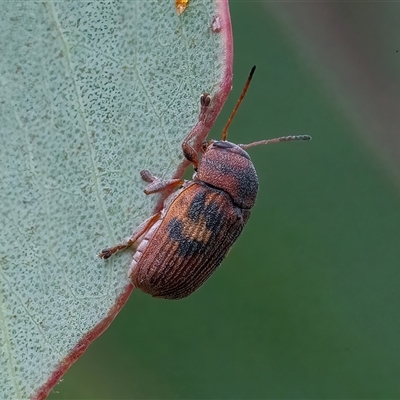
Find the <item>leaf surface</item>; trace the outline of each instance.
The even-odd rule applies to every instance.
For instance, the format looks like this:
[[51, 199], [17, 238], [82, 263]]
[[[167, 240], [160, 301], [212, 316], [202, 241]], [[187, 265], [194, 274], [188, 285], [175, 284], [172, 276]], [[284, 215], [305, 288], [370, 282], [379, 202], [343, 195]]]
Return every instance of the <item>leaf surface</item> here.
[[[220, 110], [231, 87], [232, 41], [227, 0], [192, 0], [179, 17], [173, 1], [94, 2], [2, 2], [0, 49], [0, 327], [0, 399], [44, 398], [69, 367], [110, 323], [127, 299], [132, 289], [127, 276], [132, 251], [121, 252], [105, 262], [97, 257], [99, 252], [128, 236], [139, 223], [150, 215], [160, 200], [157, 196], [145, 197], [139, 171], [145, 168], [163, 178], [182, 175], [185, 165], [180, 146], [185, 136], [195, 128], [198, 140], [203, 140]], [[200, 95], [204, 92], [211, 93], [212, 103], [206, 116], [199, 123]]]

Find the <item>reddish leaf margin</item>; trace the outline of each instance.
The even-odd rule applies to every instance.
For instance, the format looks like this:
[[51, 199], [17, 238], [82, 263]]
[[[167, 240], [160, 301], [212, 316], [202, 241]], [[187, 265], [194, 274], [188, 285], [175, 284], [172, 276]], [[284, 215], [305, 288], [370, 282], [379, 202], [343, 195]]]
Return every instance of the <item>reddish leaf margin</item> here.
[[[225, 68], [222, 80], [219, 89], [213, 97], [211, 106], [207, 108], [206, 113], [200, 114], [198, 122], [191, 131], [196, 138], [196, 142], [200, 143], [205, 140], [209, 132], [220, 112], [228, 96], [232, 86], [233, 64], [233, 44], [232, 31], [228, 0], [216, 0], [217, 11], [211, 28], [215, 34], [221, 34], [224, 47], [222, 58]], [[109, 312], [106, 318], [102, 321], [90, 331], [86, 333], [69, 354], [58, 366], [48, 380], [35, 394], [32, 398], [34, 400], [40, 400], [45, 399], [53, 388], [72, 365], [86, 350], [91, 343], [105, 331], [120, 311], [127, 301], [133, 289], [133, 285], [128, 284], [125, 289]], [[183, 161], [178, 167], [174, 177], [181, 177], [189, 165], [189, 161]], [[162, 208], [162, 198], [156, 206], [156, 210]]]

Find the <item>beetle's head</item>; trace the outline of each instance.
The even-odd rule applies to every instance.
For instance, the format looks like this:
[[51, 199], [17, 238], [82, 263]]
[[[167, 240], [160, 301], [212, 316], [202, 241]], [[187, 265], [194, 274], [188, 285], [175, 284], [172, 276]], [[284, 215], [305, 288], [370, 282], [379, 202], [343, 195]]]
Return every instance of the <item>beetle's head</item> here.
[[197, 179], [226, 192], [230, 195], [234, 203], [241, 208], [245, 209], [249, 209], [254, 205], [258, 190], [258, 180], [254, 166], [247, 152], [237, 145], [224, 140], [214, 141], [209, 142], [198, 165], [197, 172]]

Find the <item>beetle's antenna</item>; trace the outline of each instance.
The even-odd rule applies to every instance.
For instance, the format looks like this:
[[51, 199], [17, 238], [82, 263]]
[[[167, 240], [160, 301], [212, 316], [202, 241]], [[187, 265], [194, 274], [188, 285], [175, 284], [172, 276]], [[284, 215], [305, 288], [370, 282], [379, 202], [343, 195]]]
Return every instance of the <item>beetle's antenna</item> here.
[[298, 135], [296, 136], [285, 136], [272, 139], [264, 140], [255, 142], [248, 144], [239, 144], [238, 146], [242, 148], [242, 149], [246, 149], [250, 147], [254, 147], [260, 145], [265, 145], [273, 143], [286, 142], [286, 141], [303, 140], [311, 140], [312, 138], [311, 136], [307, 135]]
[[227, 135], [227, 131], [239, 107], [245, 96], [247, 91], [253, 75], [256, 68], [256, 66], [253, 66], [251, 70], [248, 78], [242, 92], [240, 97], [237, 103], [222, 132], [222, 140], [226, 142]]

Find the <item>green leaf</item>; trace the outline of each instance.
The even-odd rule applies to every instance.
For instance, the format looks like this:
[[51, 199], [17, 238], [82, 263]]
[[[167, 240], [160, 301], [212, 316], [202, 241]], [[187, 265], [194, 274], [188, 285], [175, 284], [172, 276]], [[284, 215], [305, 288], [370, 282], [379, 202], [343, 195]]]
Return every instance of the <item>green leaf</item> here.
[[[127, 276], [132, 251], [121, 252], [106, 263], [98, 258], [98, 252], [129, 235], [140, 222], [151, 214], [159, 198], [142, 194], [144, 186], [138, 171], [145, 168], [163, 178], [181, 175], [185, 166], [180, 145], [190, 131], [196, 128], [198, 140], [203, 140], [220, 110], [231, 87], [232, 49], [231, 29], [227, 1], [193, 0], [179, 17], [173, 1], [95, 2], [7, 2], [1, 4], [0, 75], [0, 341], [0, 398], [44, 398], [71, 364], [110, 323], [127, 299], [132, 289]], [[198, 123], [200, 94], [211, 93], [212, 103], [205, 119]]]

